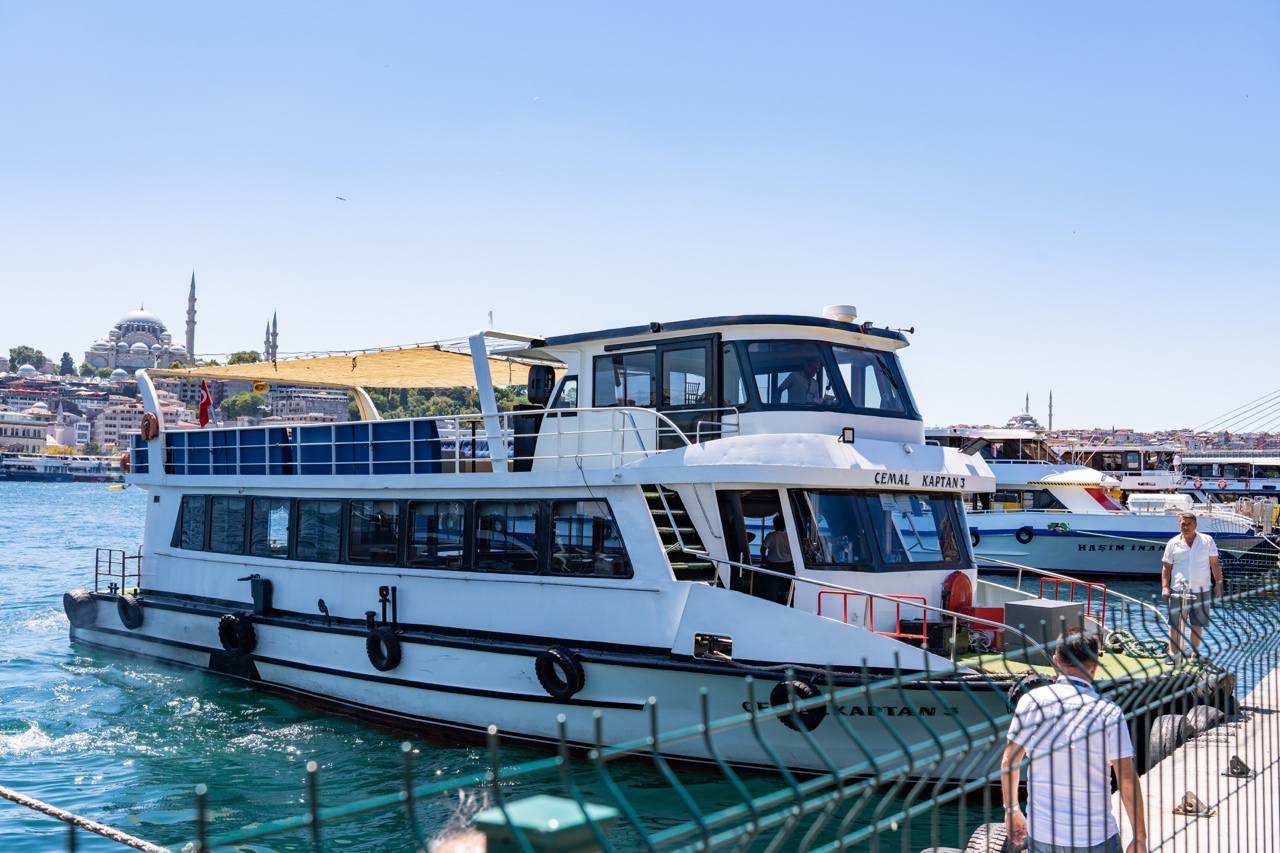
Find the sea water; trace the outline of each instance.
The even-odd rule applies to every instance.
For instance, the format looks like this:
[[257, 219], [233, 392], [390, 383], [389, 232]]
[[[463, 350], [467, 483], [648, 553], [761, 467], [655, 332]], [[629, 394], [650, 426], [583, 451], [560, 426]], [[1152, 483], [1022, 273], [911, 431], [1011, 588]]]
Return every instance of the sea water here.
[[[110, 489], [104, 484], [0, 483], [0, 785], [178, 851], [195, 836], [193, 787], [206, 783], [213, 834], [303, 813], [305, 765], [312, 760], [319, 766], [322, 805], [337, 805], [399, 790], [401, 735], [306, 708], [214, 676], [70, 645], [61, 602], [63, 591], [92, 586], [95, 548], [110, 547], [136, 553], [141, 541], [147, 492], [139, 488]], [[393, 811], [325, 828], [326, 849], [366, 853], [414, 850], [403, 815]], [[67, 828], [57, 821], [0, 799], [0, 853], [43, 853], [66, 849]], [[413, 739], [415, 767], [422, 781], [443, 781], [484, 772], [489, 763], [481, 743]], [[619, 783], [645, 819], [656, 825], [674, 825], [690, 818], [656, 772], [642, 765], [618, 766]], [[735, 792], [713, 774], [682, 774], [700, 808], [711, 809], [737, 803]], [[427, 831], [438, 831], [456, 816], [456, 794], [424, 803], [417, 812]], [[269, 839], [241, 849], [281, 853], [311, 849], [306, 835]], [[120, 851], [119, 845], [81, 832], [76, 840], [79, 851]], [[504, 765], [545, 757], [541, 752], [503, 747]], [[762, 774], [747, 779], [753, 795], [777, 788], [778, 780]], [[542, 783], [522, 783], [512, 793], [559, 792], [553, 777]], [[1127, 581], [1125, 591], [1146, 598], [1159, 588], [1154, 581]], [[607, 803], [610, 799], [589, 774], [581, 774], [588, 798]], [[943, 824], [952, 827], [960, 815], [954, 807], [942, 810]], [[627, 846], [624, 826], [613, 839]]]

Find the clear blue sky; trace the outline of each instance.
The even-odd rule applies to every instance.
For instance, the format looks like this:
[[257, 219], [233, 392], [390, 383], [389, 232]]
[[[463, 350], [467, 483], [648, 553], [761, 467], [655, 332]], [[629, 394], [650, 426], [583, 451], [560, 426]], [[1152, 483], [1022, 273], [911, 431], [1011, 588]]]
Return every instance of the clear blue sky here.
[[188, 278], [197, 272], [200, 353], [259, 348], [265, 320], [279, 310], [282, 350], [355, 348], [450, 338], [484, 325], [546, 335], [632, 323], [744, 312], [818, 313], [825, 303], [854, 302], [862, 319], [918, 330], [903, 360], [929, 424], [1003, 422], [1029, 392], [1040, 419], [1052, 387], [1056, 426], [1128, 425], [1145, 429], [1194, 425], [1280, 386], [1275, 332], [1280, 244], [1280, 5], [1256, 3], [448, 3], [0, 3], [0, 350], [23, 343], [77, 358], [124, 313], [145, 302], [181, 338]]

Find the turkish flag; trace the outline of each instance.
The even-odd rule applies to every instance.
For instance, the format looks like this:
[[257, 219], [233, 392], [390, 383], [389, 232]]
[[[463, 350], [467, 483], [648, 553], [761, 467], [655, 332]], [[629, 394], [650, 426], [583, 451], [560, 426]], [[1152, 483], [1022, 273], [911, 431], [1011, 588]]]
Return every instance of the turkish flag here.
[[203, 427], [210, 421], [210, 410], [212, 406], [212, 398], [206, 381], [202, 380], [198, 398], [198, 417], [201, 428]]

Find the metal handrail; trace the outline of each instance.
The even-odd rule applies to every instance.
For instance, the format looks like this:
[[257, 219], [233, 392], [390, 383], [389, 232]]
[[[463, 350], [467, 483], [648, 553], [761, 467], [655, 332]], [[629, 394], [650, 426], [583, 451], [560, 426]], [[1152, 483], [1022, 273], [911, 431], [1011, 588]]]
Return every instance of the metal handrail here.
[[[1018, 570], [1017, 581], [1019, 591], [1021, 592], [1022, 572], [1026, 571], [1044, 577], [1062, 581], [1081, 583], [1085, 583], [1070, 576], [1052, 571], [983, 556], [982, 561]], [[1108, 588], [1107, 593], [1122, 600], [1153, 612], [1168, 628], [1168, 620], [1158, 608], [1115, 590]]]

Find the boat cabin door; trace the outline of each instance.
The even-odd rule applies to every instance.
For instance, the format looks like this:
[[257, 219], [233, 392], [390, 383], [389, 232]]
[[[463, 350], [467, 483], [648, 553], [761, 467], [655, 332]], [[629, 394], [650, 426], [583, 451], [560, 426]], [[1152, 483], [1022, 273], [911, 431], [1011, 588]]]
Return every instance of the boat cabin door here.
[[[717, 360], [720, 349], [720, 335], [710, 335], [665, 342], [657, 347], [660, 388], [657, 410], [668, 418], [690, 441], [695, 443], [719, 437], [719, 372]], [[667, 427], [660, 430], [659, 448], [669, 449], [684, 445], [683, 441]]]

